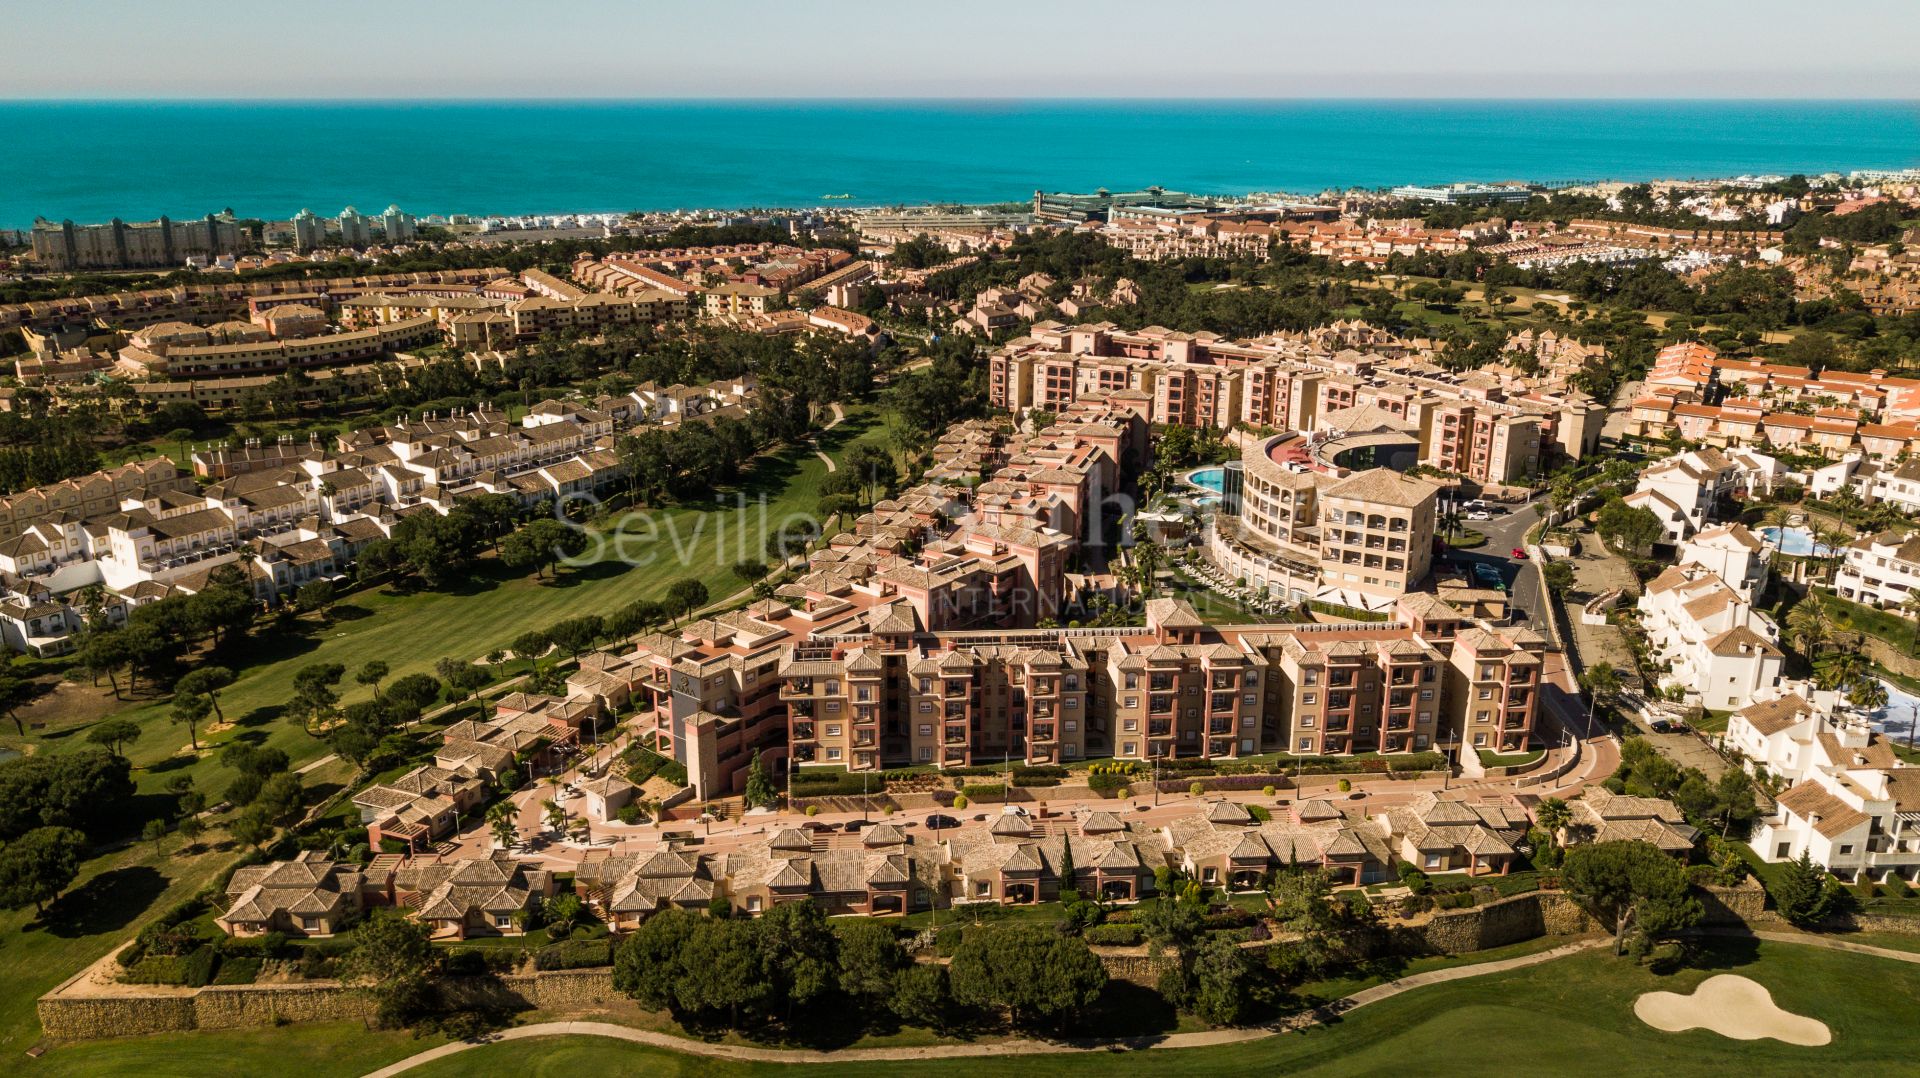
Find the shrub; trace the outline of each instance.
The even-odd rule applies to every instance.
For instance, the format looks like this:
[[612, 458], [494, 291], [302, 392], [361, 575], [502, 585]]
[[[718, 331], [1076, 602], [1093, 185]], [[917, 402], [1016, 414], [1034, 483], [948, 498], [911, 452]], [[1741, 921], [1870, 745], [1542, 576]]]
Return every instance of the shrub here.
[[1250, 911], [1236, 907], [1229, 907], [1223, 910], [1206, 914], [1203, 921], [1204, 928], [1211, 931], [1247, 928], [1257, 921], [1256, 916]]
[[485, 954], [479, 948], [460, 948], [449, 951], [443, 958], [442, 963], [443, 972], [451, 976], [479, 976], [487, 972], [487, 963]]
[[1003, 784], [995, 783], [982, 783], [963, 786], [961, 790], [962, 796], [970, 801], [991, 801], [1004, 800], [1006, 795], [1006, 788]]
[[1089, 945], [1115, 946], [1131, 946], [1139, 944], [1144, 938], [1144, 929], [1139, 925], [1127, 923], [1108, 923], [1088, 927], [1082, 935]]
[[1276, 796], [1277, 791], [1276, 787], [1270, 783], [1262, 787], [1263, 796], [1272, 797]]
[[223, 957], [236, 959], [277, 957], [285, 950], [287, 943], [285, 935], [278, 932], [270, 932], [257, 937], [230, 937], [220, 940], [217, 944]]
[[1112, 797], [1124, 794], [1130, 788], [1130, 781], [1126, 773], [1109, 771], [1096, 771], [1089, 774], [1088, 786], [1095, 793], [1103, 797]]
[[952, 803], [952, 807], [956, 809], [965, 809], [969, 807], [970, 803], [967, 797], [963, 796], [954, 796]]
[[562, 970], [610, 966], [612, 962], [612, 945], [610, 940], [570, 940], [541, 948], [535, 955], [535, 968], [541, 970]]
[[120, 979], [131, 984], [185, 985], [185, 976], [182, 966], [184, 959], [176, 956], [152, 955], [144, 958], [123, 973]]
[[619, 808], [617, 815], [618, 821], [624, 824], [636, 824], [642, 821], [643, 814], [639, 805], [631, 802]]
[[1343, 778], [1338, 780], [1337, 785], [1338, 792], [1351, 792], [1352, 785], [1350, 780]]
[[262, 960], [258, 958], [243, 957], [241, 958], [225, 958], [219, 964], [218, 972], [211, 983], [217, 985], [242, 985], [254, 983], [262, 968]]
[[1905, 898], [1912, 896], [1913, 889], [1903, 878], [1897, 875], [1889, 875], [1887, 883], [1887, 888], [1894, 897]]
[[1412, 863], [1402, 861], [1399, 866], [1398, 875], [1403, 885], [1407, 886], [1412, 893], [1417, 895], [1426, 893], [1432, 886], [1431, 879], [1427, 873]]
[[204, 987], [212, 982], [220, 958], [218, 950], [210, 945], [202, 945], [180, 961], [181, 983], [189, 987]]
[[1187, 792], [1192, 796], [1201, 796], [1206, 790], [1206, 785], [1198, 781], [1193, 781], [1188, 787]]
[[818, 805], [808, 805], [805, 810], [805, 815], [809, 817], [818, 816], [820, 809]]

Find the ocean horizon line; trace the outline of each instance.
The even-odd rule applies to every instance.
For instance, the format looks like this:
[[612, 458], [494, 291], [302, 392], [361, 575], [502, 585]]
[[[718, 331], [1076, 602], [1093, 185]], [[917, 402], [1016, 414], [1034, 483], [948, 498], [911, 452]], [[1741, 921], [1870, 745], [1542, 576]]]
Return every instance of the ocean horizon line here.
[[382, 105], [428, 103], [490, 105], [670, 104], [769, 105], [788, 104], [932, 105], [977, 103], [1094, 104], [1390, 104], [1402, 106], [1472, 104], [1524, 105], [1691, 104], [1764, 105], [1795, 104], [1874, 105], [1911, 105], [1920, 109], [1920, 97], [1874, 97], [1819, 95], [1746, 96], [1624, 95], [1551, 97], [1484, 95], [1345, 95], [1325, 96], [1283, 95], [984, 95], [905, 97], [886, 95], [788, 95], [716, 96], [712, 95], [456, 96], [451, 95], [306, 97], [136, 96], [54, 97], [0, 95], [0, 106], [34, 104], [112, 105]]

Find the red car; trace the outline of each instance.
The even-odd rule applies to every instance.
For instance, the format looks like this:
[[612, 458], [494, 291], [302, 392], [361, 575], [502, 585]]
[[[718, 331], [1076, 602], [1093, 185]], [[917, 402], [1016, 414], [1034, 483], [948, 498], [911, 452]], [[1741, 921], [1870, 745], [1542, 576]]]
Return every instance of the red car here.
[[1514, 559], [1519, 560], [1527, 560], [1527, 554], [1525, 550], [1521, 548], [1514, 548], [1511, 552], [1510, 556]]

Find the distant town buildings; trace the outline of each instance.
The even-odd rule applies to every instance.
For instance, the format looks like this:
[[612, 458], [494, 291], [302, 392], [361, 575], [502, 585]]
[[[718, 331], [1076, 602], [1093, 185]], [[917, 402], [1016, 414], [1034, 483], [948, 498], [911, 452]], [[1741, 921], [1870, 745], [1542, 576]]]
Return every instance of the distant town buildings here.
[[176, 221], [164, 216], [148, 222], [125, 223], [117, 218], [105, 224], [76, 225], [70, 220], [58, 223], [36, 220], [31, 237], [34, 260], [42, 267], [54, 272], [77, 272], [162, 267], [175, 268], [191, 257], [209, 258], [254, 250], [260, 241], [254, 231], [230, 216], [210, 214], [203, 218]]

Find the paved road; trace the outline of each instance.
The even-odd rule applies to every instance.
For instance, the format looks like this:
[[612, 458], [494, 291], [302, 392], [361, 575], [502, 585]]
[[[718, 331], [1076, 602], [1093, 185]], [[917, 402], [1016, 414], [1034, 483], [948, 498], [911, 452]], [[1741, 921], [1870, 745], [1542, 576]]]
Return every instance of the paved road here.
[[1524, 613], [1526, 623], [1545, 633], [1545, 599], [1537, 567], [1530, 561], [1517, 561], [1509, 556], [1511, 551], [1522, 547], [1525, 532], [1539, 519], [1528, 502], [1511, 506], [1507, 512], [1485, 521], [1465, 521], [1463, 525], [1488, 537], [1486, 544], [1474, 550], [1456, 551], [1449, 555], [1457, 562], [1490, 564], [1499, 570], [1508, 585], [1511, 605]]

